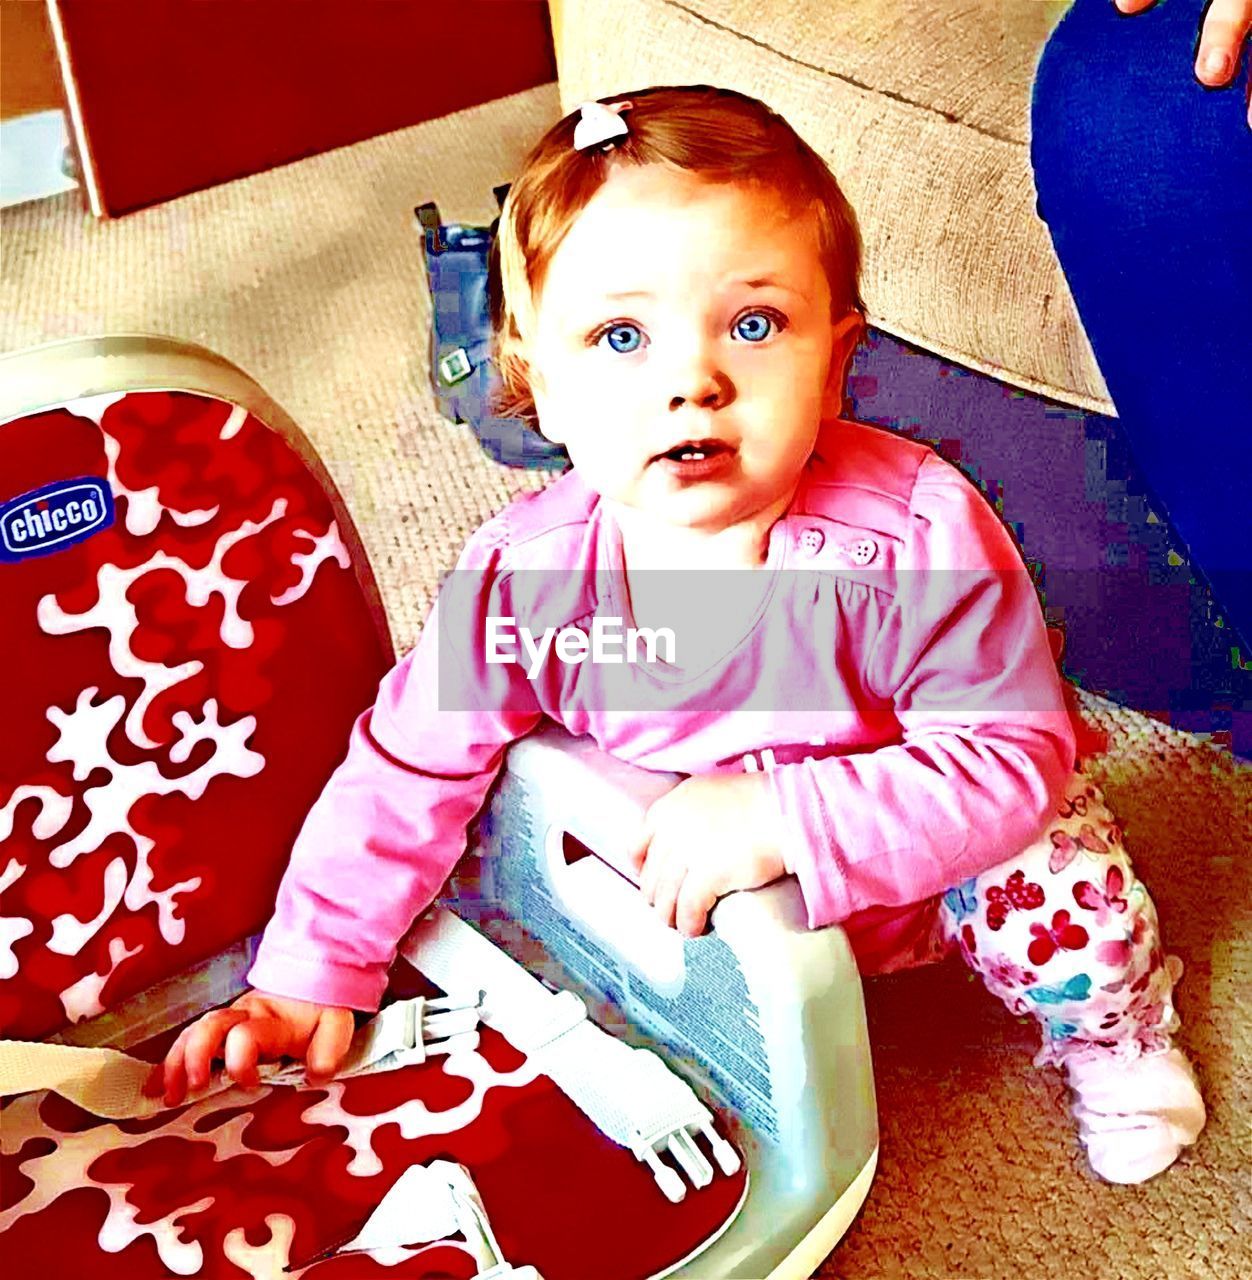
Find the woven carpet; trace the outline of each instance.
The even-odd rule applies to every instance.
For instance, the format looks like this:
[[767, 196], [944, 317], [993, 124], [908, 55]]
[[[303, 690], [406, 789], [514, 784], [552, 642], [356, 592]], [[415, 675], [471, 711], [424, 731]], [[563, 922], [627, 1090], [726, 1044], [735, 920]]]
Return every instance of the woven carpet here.
[[[411, 645], [439, 578], [472, 528], [517, 492], [543, 483], [536, 476], [502, 470], [482, 457], [469, 433], [437, 417], [424, 368], [429, 311], [410, 210], [430, 198], [453, 220], [487, 220], [493, 212], [492, 186], [510, 179], [526, 149], [560, 113], [555, 86], [545, 87], [104, 223], [89, 218], [75, 193], [8, 210], [1, 216], [0, 351], [108, 331], [163, 333], [207, 346], [246, 369], [296, 419], [321, 454], [349, 504], [373, 561], [398, 647]], [[955, 963], [873, 980], [866, 985], [883, 1132], [879, 1173], [864, 1210], [820, 1275], [845, 1278], [1058, 1277], [1117, 1280], [1252, 1276], [1252, 768], [1207, 744], [1099, 699], [1084, 696], [1085, 714], [1110, 740], [1095, 766], [1160, 910], [1166, 943], [1187, 964], [1178, 1002], [1185, 1023], [1180, 1039], [1197, 1063], [1212, 1118], [1199, 1143], [1167, 1174], [1137, 1189], [1103, 1185], [1090, 1174], [1074, 1136], [1059, 1075], [1030, 1066], [1036, 1031], [1013, 1018]]]

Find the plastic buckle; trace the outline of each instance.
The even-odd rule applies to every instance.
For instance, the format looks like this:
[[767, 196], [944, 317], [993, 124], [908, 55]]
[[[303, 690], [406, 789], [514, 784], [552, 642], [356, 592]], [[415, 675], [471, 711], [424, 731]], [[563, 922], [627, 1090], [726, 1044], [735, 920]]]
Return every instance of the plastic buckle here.
[[[389, 1070], [422, 1063], [431, 1055], [459, 1053], [477, 1048], [479, 1041], [478, 1028], [484, 994], [480, 989], [471, 1000], [467, 995], [453, 994], [431, 999], [419, 997], [396, 1001], [379, 1012], [354, 1038], [348, 1055], [341, 1064], [335, 1078], [343, 1079], [377, 1070]], [[262, 1064], [258, 1072], [263, 1084], [302, 1087], [306, 1080], [306, 1067], [302, 1061], [285, 1064]]]
[[712, 1114], [702, 1105], [689, 1084], [673, 1073], [655, 1053], [639, 1049], [632, 1050], [634, 1071], [631, 1082], [636, 1088], [627, 1106], [633, 1120], [627, 1144], [638, 1159], [648, 1166], [661, 1190], [673, 1204], [685, 1198], [686, 1184], [680, 1174], [659, 1159], [660, 1152], [666, 1151], [697, 1191], [708, 1185], [715, 1175], [712, 1165], [693, 1140], [697, 1133], [705, 1138], [721, 1171], [728, 1176], [738, 1170], [742, 1162], [732, 1146], [714, 1130]]
[[473, 369], [473, 365], [464, 347], [459, 347], [439, 360], [439, 368], [440, 379], [448, 386], [455, 385], [471, 375]]

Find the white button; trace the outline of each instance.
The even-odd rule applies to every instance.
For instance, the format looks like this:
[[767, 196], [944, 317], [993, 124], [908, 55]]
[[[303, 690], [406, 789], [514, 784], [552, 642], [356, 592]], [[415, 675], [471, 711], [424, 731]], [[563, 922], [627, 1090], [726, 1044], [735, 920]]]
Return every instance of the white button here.
[[847, 549], [849, 556], [854, 564], [861, 566], [867, 565], [874, 560], [878, 550], [877, 545], [872, 539], [862, 539], [850, 545]]
[[799, 550], [806, 556], [811, 557], [816, 556], [821, 550], [825, 541], [825, 536], [822, 529], [811, 527], [803, 530], [798, 539]]

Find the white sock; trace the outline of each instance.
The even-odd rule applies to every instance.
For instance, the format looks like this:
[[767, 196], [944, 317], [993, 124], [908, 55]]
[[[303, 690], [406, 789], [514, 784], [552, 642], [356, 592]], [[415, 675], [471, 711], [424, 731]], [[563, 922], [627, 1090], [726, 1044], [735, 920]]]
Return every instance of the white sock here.
[[1067, 1061], [1066, 1075], [1075, 1100], [1071, 1109], [1093, 1170], [1102, 1178], [1115, 1183], [1139, 1183], [1161, 1172], [1174, 1162], [1183, 1147], [1194, 1143], [1205, 1123], [1206, 1112], [1192, 1068], [1179, 1048], [1124, 1061], [1108, 1054]]

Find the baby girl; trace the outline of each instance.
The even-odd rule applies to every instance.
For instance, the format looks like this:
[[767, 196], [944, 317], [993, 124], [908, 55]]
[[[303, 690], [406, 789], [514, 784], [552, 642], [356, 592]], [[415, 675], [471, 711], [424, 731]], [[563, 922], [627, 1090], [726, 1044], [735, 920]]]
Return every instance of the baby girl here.
[[[695, 936], [719, 897], [795, 874], [813, 927], [841, 924], [866, 975], [959, 953], [996, 996], [1041, 1023], [1040, 1063], [1064, 1069], [1090, 1164], [1106, 1180], [1137, 1183], [1165, 1169], [1199, 1133], [1206, 1115], [1191, 1068], [1170, 1037], [1179, 1024], [1170, 999], [1181, 965], [1162, 952], [1154, 908], [1097, 788], [1075, 769], [1075, 739], [1036, 595], [1011, 537], [972, 484], [928, 448], [843, 417], [848, 366], [864, 329], [855, 216], [826, 165], [776, 113], [742, 94], [697, 86], [647, 89], [561, 119], [533, 149], [502, 210], [498, 240], [497, 356], [510, 407], [568, 450], [574, 469], [544, 492], [518, 500], [472, 535], [415, 648], [386, 678], [299, 836], [244, 996], [187, 1028], [166, 1057], [162, 1082], [171, 1105], [205, 1082], [215, 1057], [240, 1084], [255, 1084], [259, 1059], [302, 1057], [312, 1081], [332, 1075], [348, 1049], [356, 1011], [377, 1009], [399, 940], [449, 877], [509, 745], [549, 718], [627, 762], [688, 776], [650, 808], [635, 854], [641, 890], [668, 924]], [[625, 666], [577, 660], [551, 646], [539, 661], [503, 662], [487, 641], [507, 618], [519, 633], [584, 632], [605, 615], [679, 637], [677, 651]]]

